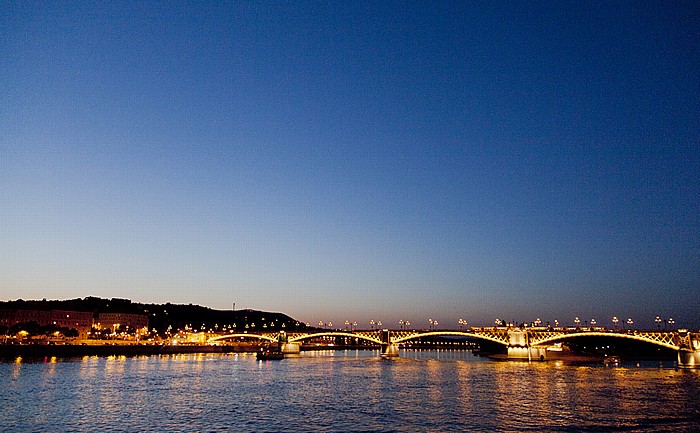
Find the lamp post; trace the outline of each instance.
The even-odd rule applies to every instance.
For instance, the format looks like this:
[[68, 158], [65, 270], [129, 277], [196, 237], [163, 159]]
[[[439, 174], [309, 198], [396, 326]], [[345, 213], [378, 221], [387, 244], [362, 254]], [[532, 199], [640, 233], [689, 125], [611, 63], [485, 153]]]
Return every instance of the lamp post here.
[[375, 322], [374, 320], [370, 320], [371, 329], [374, 329]]
[[673, 326], [675, 323], [674, 319], [671, 316], [668, 320], [668, 324], [672, 327], [670, 328], [673, 329]]
[[432, 318], [429, 318], [429, 326], [430, 324], [429, 329], [432, 330], [433, 328], [433, 323], [434, 323]]
[[409, 329], [410, 323], [410, 321], [406, 321], [404, 322], [405, 328], [405, 329]]
[[580, 324], [580, 320], [579, 317], [575, 317], [574, 321], [576, 325], [577, 329], [578, 328]]
[[401, 318], [398, 322], [400, 326], [400, 329], [403, 330], [404, 321]]
[[592, 327], [594, 327], [598, 324], [597, 323], [595, 318], [591, 318], [590, 323]]
[[655, 318], [655, 321], [657, 325], [657, 329], [661, 330], [660, 329], [661, 318], [658, 314]]
[[617, 316], [613, 316], [612, 321], [614, 325], [614, 328], [617, 329], [617, 325], [619, 321], [618, 317]]
[[629, 326], [629, 329], [632, 329], [632, 326], [634, 322], [633, 321], [631, 318], [628, 318], [626, 322]]

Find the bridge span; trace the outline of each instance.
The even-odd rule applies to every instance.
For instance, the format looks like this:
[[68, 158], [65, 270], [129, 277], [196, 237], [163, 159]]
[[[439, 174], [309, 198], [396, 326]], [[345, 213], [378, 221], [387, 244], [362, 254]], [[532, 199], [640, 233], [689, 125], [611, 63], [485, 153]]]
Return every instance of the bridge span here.
[[289, 332], [214, 334], [206, 342], [211, 343], [239, 338], [254, 339], [278, 343], [286, 353], [299, 353], [301, 342], [321, 338], [347, 337], [381, 347], [382, 357], [397, 357], [399, 345], [418, 339], [434, 337], [462, 337], [475, 340], [489, 341], [506, 347], [508, 359], [547, 360], [548, 350], [558, 343], [589, 337], [619, 338], [647, 343], [676, 351], [678, 355], [678, 366], [686, 368], [700, 368], [700, 333], [685, 330], [671, 331], [645, 331], [631, 330], [615, 331], [602, 328], [557, 328], [535, 327], [473, 327], [466, 330], [393, 330], [388, 329], [341, 331]]

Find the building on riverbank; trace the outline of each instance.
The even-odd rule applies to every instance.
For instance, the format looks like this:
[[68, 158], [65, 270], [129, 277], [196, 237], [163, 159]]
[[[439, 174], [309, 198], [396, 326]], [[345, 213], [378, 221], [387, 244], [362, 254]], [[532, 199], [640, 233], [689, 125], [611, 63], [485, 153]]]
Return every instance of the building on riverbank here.
[[109, 312], [103, 313], [101, 312], [96, 314], [94, 321], [94, 327], [98, 330], [111, 329], [115, 332], [121, 330], [123, 331], [128, 329], [133, 330], [137, 330], [145, 328], [148, 329], [149, 322], [147, 314], [141, 314], [119, 313]]
[[59, 327], [74, 329], [78, 332], [78, 338], [86, 338], [93, 324], [93, 313], [89, 312], [60, 310], [49, 310], [17, 309], [15, 310], [5, 309], [0, 311], [0, 325], [10, 327], [17, 324], [30, 323], [35, 323], [41, 326], [55, 325]]

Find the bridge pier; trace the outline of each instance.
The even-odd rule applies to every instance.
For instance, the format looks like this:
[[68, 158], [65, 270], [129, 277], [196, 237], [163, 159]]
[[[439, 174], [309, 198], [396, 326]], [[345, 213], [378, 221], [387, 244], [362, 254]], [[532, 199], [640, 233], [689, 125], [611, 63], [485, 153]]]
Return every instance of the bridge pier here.
[[678, 352], [678, 364], [679, 368], [700, 368], [700, 338], [698, 338], [696, 333], [694, 338], [686, 332], [685, 335], [681, 334], [681, 340], [680, 349]]
[[396, 344], [382, 344], [381, 347], [381, 357], [384, 358], [395, 358], [399, 357], [399, 346]]
[[700, 351], [692, 351], [680, 350], [678, 353], [678, 364], [679, 368], [700, 368]]
[[280, 332], [277, 338], [278, 340], [278, 346], [281, 352], [286, 355], [296, 354], [300, 354], [300, 349], [301, 343], [290, 343], [287, 335], [285, 331], [280, 331]]
[[399, 356], [399, 348], [397, 344], [392, 343], [391, 338], [391, 331], [387, 329], [383, 329], [380, 334], [381, 346], [381, 358], [395, 358]]
[[530, 361], [532, 358], [527, 332], [519, 329], [509, 329], [508, 332], [509, 341], [507, 351], [507, 358], [515, 360], [526, 360]]
[[300, 348], [301, 344], [299, 343], [290, 343], [286, 342], [288, 343], [280, 343], [280, 350], [283, 354], [287, 355], [298, 354], [300, 353]]

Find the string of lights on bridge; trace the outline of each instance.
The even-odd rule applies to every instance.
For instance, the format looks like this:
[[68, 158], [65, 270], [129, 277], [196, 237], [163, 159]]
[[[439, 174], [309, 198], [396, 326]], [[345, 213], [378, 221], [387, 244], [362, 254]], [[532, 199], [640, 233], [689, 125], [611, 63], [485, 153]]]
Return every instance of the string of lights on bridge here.
[[[518, 326], [525, 327], [543, 327], [543, 321], [539, 317], [529, 323], [525, 322], [517, 323], [513, 321], [508, 322], [500, 318], [496, 318], [494, 322], [495, 326], [510, 327]], [[623, 320], [614, 315], [610, 320], [615, 330], [621, 324], [623, 330], [626, 326], [631, 329], [634, 324], [634, 320], [629, 317]], [[576, 328], [580, 328], [582, 321], [584, 327], [602, 327], [595, 318], [591, 318], [590, 321], [582, 320], [577, 316], [572, 320]], [[662, 322], [665, 330], [669, 326], [673, 327], [675, 320], [671, 317], [666, 319], [657, 314], [654, 319], [658, 329], [661, 329]], [[343, 329], [353, 331], [358, 329], [358, 321], [345, 320]], [[368, 322], [370, 330], [381, 329], [384, 325], [382, 321], [373, 319]], [[411, 323], [409, 320], [402, 319], [398, 320], [399, 330], [406, 330], [410, 329]], [[439, 329], [440, 322], [429, 317], [427, 329], [432, 330]], [[321, 319], [318, 323], [318, 328], [331, 329], [335, 329], [332, 321], [325, 322]], [[458, 328], [461, 330], [467, 329], [468, 325], [467, 320], [460, 318], [457, 322]], [[554, 319], [554, 328], [559, 328], [563, 326], [558, 319]], [[550, 322], [546, 322], [545, 327], [550, 328], [552, 327]], [[311, 323], [306, 322], [306, 326], [309, 327]]]

